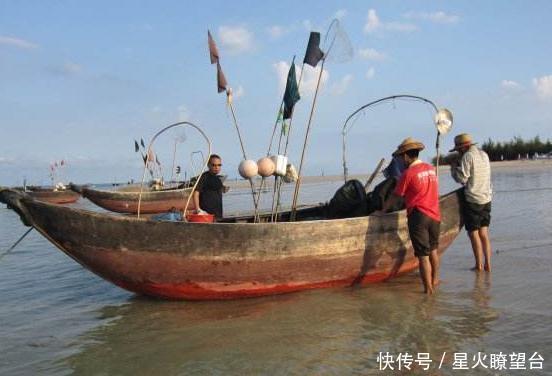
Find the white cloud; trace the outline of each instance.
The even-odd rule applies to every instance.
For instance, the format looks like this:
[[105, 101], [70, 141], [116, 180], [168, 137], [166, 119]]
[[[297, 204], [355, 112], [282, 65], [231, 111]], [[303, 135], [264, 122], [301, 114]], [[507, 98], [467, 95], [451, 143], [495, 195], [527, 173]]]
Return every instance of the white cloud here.
[[382, 22], [374, 9], [369, 9], [366, 22], [364, 26], [364, 33], [369, 34], [377, 32], [386, 31], [411, 32], [418, 30], [417, 26], [413, 24], [409, 24], [397, 22]]
[[508, 89], [515, 89], [520, 87], [520, 84], [514, 81], [510, 80], [502, 80], [501, 83], [501, 87]]
[[406, 32], [410, 32], [417, 31], [418, 29], [417, 25], [397, 22], [391, 22], [384, 24], [384, 26], [385, 30], [389, 31]]
[[370, 80], [371, 79], [375, 76], [375, 69], [372, 67], [370, 67], [366, 73], [366, 78]]
[[436, 11], [434, 12], [409, 12], [403, 15], [406, 19], [415, 19], [428, 21], [436, 23], [445, 24], [453, 24], [459, 21], [460, 17], [456, 15], [451, 15], [446, 13], [442, 11]]
[[309, 20], [304, 20], [302, 23], [304, 28], [308, 31], [312, 31], [313, 29], [313, 25], [311, 21]]
[[72, 75], [79, 74], [82, 70], [82, 66], [78, 64], [71, 62], [65, 62], [67, 63], [63, 64], [62, 69], [66, 74]]
[[67, 62], [63, 64], [58, 66], [56, 66], [48, 67], [47, 70], [57, 76], [62, 76], [66, 77], [80, 75], [83, 70], [82, 66], [78, 64], [71, 62]]
[[184, 105], [183, 104], [177, 107], [178, 119], [179, 122], [186, 121], [190, 121], [191, 117], [189, 109]]
[[[309, 93], [314, 93], [320, 72], [320, 66], [313, 68], [309, 65], [306, 64], [303, 72], [303, 76], [301, 80], [300, 93], [302, 95]], [[280, 61], [280, 62], [273, 64], [273, 66], [277, 74], [280, 92], [283, 94], [287, 80], [287, 76], [290, 66], [290, 64], [284, 61]], [[322, 71], [320, 86], [322, 87], [329, 80], [329, 74], [327, 70]], [[296, 65], [296, 77], [298, 81], [301, 74], [300, 67]]]
[[283, 27], [278, 25], [274, 25], [267, 28], [267, 31], [270, 36], [274, 39], [278, 39], [285, 35], [289, 30]]
[[383, 53], [371, 48], [368, 48], [364, 49], [359, 49], [358, 51], [358, 55], [362, 58], [366, 60], [377, 61], [382, 61], [386, 59], [386, 55]]
[[238, 98], [242, 97], [245, 93], [243, 86], [239, 85], [238, 88], [233, 91], [233, 96], [234, 98]]
[[341, 95], [344, 94], [349, 86], [353, 79], [353, 75], [349, 74], [347, 74], [339, 81], [335, 84], [333, 86], [331, 90], [333, 94], [337, 95]]
[[248, 29], [243, 26], [219, 26], [219, 33], [221, 45], [226, 48], [228, 52], [232, 54], [236, 54], [248, 51], [252, 49], [253, 45], [253, 35]]
[[533, 85], [536, 90], [538, 97], [544, 100], [552, 98], [552, 75], [548, 75], [533, 79]]
[[337, 13], [334, 14], [334, 18], [339, 19], [337, 20], [342, 20], [347, 14], [347, 10], [345, 9], [341, 9], [335, 12]]
[[15, 161], [15, 159], [6, 157], [0, 157], [0, 164], [13, 164]]
[[0, 36], [0, 45], [4, 45], [16, 47], [22, 49], [34, 49], [38, 47], [37, 45], [31, 42], [27, 41], [23, 39], [5, 36]]
[[374, 32], [379, 29], [382, 25], [374, 9], [370, 9], [368, 12], [367, 19], [366, 23], [364, 27], [364, 32], [366, 33], [370, 33]]

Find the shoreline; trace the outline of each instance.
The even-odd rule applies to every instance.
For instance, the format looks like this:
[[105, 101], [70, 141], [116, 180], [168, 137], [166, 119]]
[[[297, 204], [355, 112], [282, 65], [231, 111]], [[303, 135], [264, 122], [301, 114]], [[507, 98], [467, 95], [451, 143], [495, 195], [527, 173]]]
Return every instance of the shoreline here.
[[[539, 159], [535, 160], [521, 160], [499, 161], [491, 162], [491, 171], [494, 169], [508, 169], [521, 168], [535, 170], [548, 168], [552, 169], [552, 159]], [[343, 181], [343, 175], [326, 175], [324, 176], [306, 176], [302, 177], [302, 182], [308, 184], [326, 182]], [[241, 178], [237, 180], [228, 180], [224, 183], [231, 188], [246, 188], [250, 186], [248, 180], [242, 179]], [[366, 174], [351, 174], [349, 179], [356, 179], [364, 181], [372, 174], [368, 173]], [[439, 166], [440, 173], [450, 170], [450, 166], [446, 165], [447, 166]], [[260, 184], [261, 178], [257, 178], [253, 181], [257, 187]]]

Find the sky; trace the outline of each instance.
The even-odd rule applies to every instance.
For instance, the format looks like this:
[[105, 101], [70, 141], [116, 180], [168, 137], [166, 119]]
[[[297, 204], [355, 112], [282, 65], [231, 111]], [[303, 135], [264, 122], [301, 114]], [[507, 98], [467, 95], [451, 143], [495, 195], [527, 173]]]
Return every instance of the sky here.
[[[216, 67], [210, 64], [206, 30], [210, 30], [219, 49], [221, 65], [233, 93], [233, 107], [247, 158], [256, 160], [267, 155], [290, 64], [295, 55], [297, 77], [303, 72], [300, 90], [301, 100], [296, 104], [290, 134], [289, 160], [298, 168], [321, 66], [301, 68], [310, 31], [316, 31], [337, 41], [327, 52], [305, 152], [303, 175], [342, 174], [342, 130], [345, 119], [359, 107], [383, 97], [402, 94], [421, 96], [454, 113], [453, 131], [441, 138], [441, 152], [451, 149], [455, 133], [469, 132], [479, 144], [489, 139], [507, 141], [514, 137], [552, 139], [552, 51], [550, 47], [552, 2], [548, 1], [256, 1], [79, 1], [0, 0], [0, 185], [50, 184], [50, 165], [63, 160], [65, 166], [55, 169], [56, 180], [77, 183], [141, 180], [143, 169], [140, 155], [134, 151], [134, 140], [144, 139], [147, 144], [160, 129], [184, 120], [199, 126], [210, 139], [213, 152], [223, 156], [223, 172], [234, 178], [243, 155], [225, 94], [217, 94]], [[434, 110], [424, 103], [398, 100], [372, 107], [358, 115], [346, 136], [348, 161], [350, 173], [369, 174], [381, 158], [388, 158], [397, 145], [409, 135], [426, 143], [422, 157], [428, 160], [435, 154]], [[161, 135], [154, 145], [166, 179], [170, 178], [173, 162], [189, 174], [200, 168], [199, 157], [208, 153], [206, 143], [195, 129], [177, 127], [178, 131]], [[339, 28], [328, 29], [334, 19], [339, 20]]]

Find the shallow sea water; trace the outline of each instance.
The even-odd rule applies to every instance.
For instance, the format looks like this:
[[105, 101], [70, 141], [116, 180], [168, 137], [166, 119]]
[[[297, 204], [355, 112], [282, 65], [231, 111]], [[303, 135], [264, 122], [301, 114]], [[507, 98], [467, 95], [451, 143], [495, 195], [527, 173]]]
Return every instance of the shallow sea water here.
[[[552, 203], [552, 168], [532, 162], [523, 168], [493, 168], [494, 199], [491, 238], [494, 250], [492, 274], [471, 272], [473, 257], [467, 237], [463, 231], [442, 258], [441, 276], [443, 281], [435, 295], [427, 298], [422, 292], [418, 274], [412, 273], [384, 283], [353, 289], [324, 289], [263, 298], [213, 302], [168, 302], [137, 296], [112, 285], [89, 272], [59, 251], [33, 230], [14, 251], [0, 260], [0, 375], [152, 375], [372, 375], [410, 373], [424, 375], [483, 374], [552, 374]], [[0, 252], [6, 249], [26, 231], [16, 214], [2, 206], [0, 210]], [[327, 201], [341, 182], [327, 182], [303, 185], [301, 202]], [[238, 190], [225, 197], [225, 209], [229, 211], [247, 207], [251, 200], [248, 192]], [[442, 172], [441, 191], [446, 192], [457, 186]], [[491, 358], [500, 360], [500, 353], [505, 356], [504, 370], [491, 369]], [[431, 361], [428, 371], [415, 361], [420, 359], [427, 352]], [[378, 355], [393, 355], [393, 362], [378, 362]], [[469, 371], [459, 369], [464, 354]], [[543, 358], [541, 362], [529, 361], [535, 354]], [[407, 371], [408, 355], [412, 356], [411, 371]], [[81, 200], [77, 206], [91, 207], [86, 201]], [[398, 370], [399, 353], [405, 361]], [[524, 364], [526, 370], [512, 370]], [[523, 353], [526, 359], [517, 363]], [[290, 188], [284, 199], [289, 200]]]

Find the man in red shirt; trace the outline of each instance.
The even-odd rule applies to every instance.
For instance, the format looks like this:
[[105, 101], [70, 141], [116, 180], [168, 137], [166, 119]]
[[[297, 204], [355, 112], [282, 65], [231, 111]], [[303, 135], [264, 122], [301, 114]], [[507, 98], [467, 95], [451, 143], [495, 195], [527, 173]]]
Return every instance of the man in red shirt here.
[[419, 270], [426, 294], [432, 294], [439, 281], [439, 258], [437, 253], [440, 228], [440, 213], [439, 204], [438, 181], [435, 169], [432, 165], [421, 161], [418, 157], [420, 151], [425, 148], [422, 143], [409, 137], [402, 142], [393, 154], [394, 157], [398, 157], [404, 164], [406, 169], [401, 176], [390, 199], [385, 202], [382, 211], [384, 212], [400, 197], [404, 197], [407, 210], [409, 234], [416, 256], [419, 260]]

